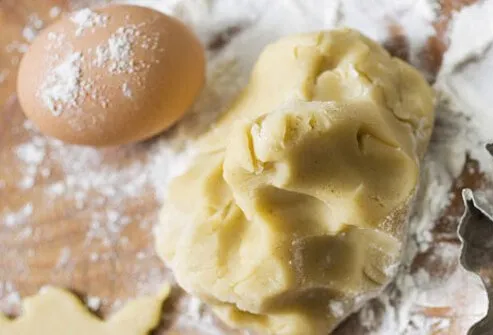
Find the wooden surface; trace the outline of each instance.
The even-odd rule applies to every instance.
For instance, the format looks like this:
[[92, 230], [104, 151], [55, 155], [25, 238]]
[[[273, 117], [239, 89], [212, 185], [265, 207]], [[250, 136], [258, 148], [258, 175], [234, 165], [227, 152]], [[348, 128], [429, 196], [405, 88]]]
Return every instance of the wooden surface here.
[[[155, 220], [159, 204], [154, 198], [152, 190], [140, 193], [137, 201], [121, 198], [120, 208], [129, 222], [124, 228], [120, 236], [128, 238], [128, 242], [110, 241], [110, 245], [105, 246], [95, 240], [87, 244], [87, 234], [94, 221], [93, 213], [103, 213], [108, 202], [92, 200], [103, 197], [96, 187], [87, 189], [89, 195], [80, 205], [69, 192], [54, 198], [46, 196], [46, 189], [51, 185], [66, 181], [66, 175], [56, 159], [52, 159], [48, 147], [42, 160], [34, 169], [34, 186], [23, 189], [18, 185], [32, 164], [26, 164], [18, 159], [16, 151], [23, 143], [31, 143], [38, 134], [25, 128], [25, 120], [15, 95], [17, 65], [22, 53], [7, 47], [13, 43], [26, 43], [22, 33], [25, 26], [33, 26], [29, 22], [30, 15], [35, 12], [46, 26], [51, 20], [49, 10], [55, 5], [64, 10], [69, 9], [68, 2], [61, 0], [38, 1], [34, 0], [0, 0], [0, 71], [8, 74], [0, 86], [0, 252], [0, 282], [7, 283], [23, 296], [36, 293], [43, 285], [51, 284], [69, 288], [83, 295], [102, 297], [101, 314], [107, 314], [113, 306], [118, 309], [119, 302], [146, 293], [151, 293], [157, 290], [161, 281], [167, 278], [163, 265], [154, 254], [151, 227]], [[143, 161], [145, 150], [144, 145], [97, 150], [103, 158], [102, 165], [124, 170], [137, 161]], [[32, 213], [10, 227], [7, 221], [8, 216], [20, 212], [27, 203], [32, 207]], [[17, 314], [16, 305], [4, 300], [1, 308], [9, 314]], [[4, 287], [0, 294], [7, 297], [9, 289]], [[67, 261], [60, 263], [61, 257], [69, 257]], [[83, 173], [76, 178], [84, 178]], [[137, 256], [139, 251], [144, 253]]]
[[[44, 155], [33, 171], [34, 183], [32, 187], [19, 187], [30, 165], [19, 160], [18, 149], [23, 143], [31, 143], [41, 136], [27, 126], [24, 117], [15, 97], [16, 69], [22, 54], [7, 47], [15, 41], [25, 41], [21, 31], [29, 24], [29, 16], [36, 12], [45, 24], [51, 21], [49, 11], [54, 5], [66, 10], [71, 9], [66, 0], [0, 0], [0, 78], [5, 77], [0, 84], [0, 280], [5, 285], [0, 292], [0, 308], [13, 316], [19, 311], [6, 298], [10, 291], [19, 291], [22, 296], [35, 293], [42, 285], [51, 284], [70, 288], [84, 296], [88, 295], [102, 297], [101, 315], [106, 315], [122, 301], [157, 289], [161, 281], [171, 277], [154, 253], [151, 228], [157, 218], [158, 204], [150, 187], [143, 186], [139, 196], [117, 199], [101, 193], [97, 187], [85, 189], [88, 195], [81, 203], [70, 191], [56, 196], [47, 196], [46, 191], [49, 187], [67, 181], [67, 172], [55, 158], [56, 145], [44, 145]], [[98, 239], [87, 242], [87, 235], [94, 223], [94, 213], [107, 213], [107, 207], [117, 206], [127, 221], [118, 236], [127, 238], [102, 243]], [[99, 150], [95, 154], [102, 159], [98, 164], [127, 172], [137, 162], [145, 163], [149, 143]], [[458, 9], [466, 1], [446, 1], [443, 5], [443, 17], [436, 23], [437, 37], [430, 39], [423, 58], [423, 67], [429, 71], [431, 81], [439, 66], [443, 52], [446, 48], [443, 35], [452, 8]], [[462, 204], [456, 191], [455, 200], [447, 211], [435, 230], [454, 232]], [[166, 317], [159, 333], [166, 333], [175, 317], [180, 311], [180, 292], [175, 290], [173, 298], [165, 304]], [[471, 161], [456, 186], [479, 187], [481, 179]], [[395, 26], [395, 42], [388, 45], [391, 52], [406, 59], [406, 41]], [[185, 329], [181, 327], [181, 334], [199, 334], [199, 330]], [[12, 213], [17, 214], [14, 224], [7, 224], [6, 217], [12, 217]], [[426, 265], [427, 260], [426, 255], [418, 257], [418, 263]], [[86, 178], [82, 172], [71, 174], [77, 178]], [[19, 216], [26, 204], [30, 204], [23, 217]], [[348, 322], [343, 328], [349, 329], [354, 319]], [[215, 41], [210, 47], [218, 47]], [[11, 290], [4, 283], [15, 288]], [[69, 145], [63, 150], [71, 150]]]

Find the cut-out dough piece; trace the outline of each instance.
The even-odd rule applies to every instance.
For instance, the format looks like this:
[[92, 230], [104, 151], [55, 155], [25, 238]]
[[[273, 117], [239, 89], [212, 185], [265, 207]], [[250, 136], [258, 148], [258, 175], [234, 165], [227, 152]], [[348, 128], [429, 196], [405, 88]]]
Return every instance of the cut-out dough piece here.
[[169, 296], [170, 286], [166, 284], [155, 296], [141, 297], [127, 303], [122, 309], [105, 321], [92, 314], [78, 298], [68, 291], [60, 288], [52, 287], [47, 287], [37, 294], [23, 300], [23, 314], [17, 318], [12, 320], [0, 313], [0, 334], [17, 335], [64, 335], [68, 334], [75, 335], [145, 335], [158, 324], [160, 318], [162, 302]]

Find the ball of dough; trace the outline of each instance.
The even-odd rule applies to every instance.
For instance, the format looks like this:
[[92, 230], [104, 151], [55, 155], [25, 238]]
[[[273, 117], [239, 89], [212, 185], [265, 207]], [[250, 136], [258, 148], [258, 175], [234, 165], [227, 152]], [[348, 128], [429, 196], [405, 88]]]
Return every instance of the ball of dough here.
[[203, 48], [198, 40], [186, 26], [176, 19], [151, 9], [137, 6], [115, 5], [96, 10], [84, 9], [63, 18], [46, 29], [38, 36], [22, 60], [18, 76], [18, 97], [25, 114], [46, 134], [70, 143], [100, 146], [123, 144], [148, 138], [169, 127], [179, 119], [192, 104], [203, 85], [205, 77], [205, 57]]
[[400, 258], [410, 206], [418, 182], [420, 161], [430, 137], [433, 123], [433, 92], [419, 73], [401, 60], [391, 57], [382, 47], [355, 31], [346, 29], [287, 37], [267, 47], [258, 60], [246, 89], [214, 129], [200, 141], [201, 151], [189, 171], [172, 182], [157, 233], [157, 251], [173, 270], [178, 282], [184, 289], [210, 303], [221, 318], [231, 325], [252, 328], [271, 334], [324, 334], [332, 330], [349, 314], [380, 292], [392, 277]]

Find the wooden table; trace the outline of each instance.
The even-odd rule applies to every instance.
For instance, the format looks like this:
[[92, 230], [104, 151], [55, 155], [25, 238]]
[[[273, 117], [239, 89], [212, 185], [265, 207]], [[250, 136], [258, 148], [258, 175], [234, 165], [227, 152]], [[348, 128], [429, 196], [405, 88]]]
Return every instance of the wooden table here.
[[[26, 122], [15, 96], [16, 70], [30, 30], [39, 28], [39, 21], [31, 14], [36, 13], [45, 26], [53, 19], [53, 6], [58, 6], [63, 12], [72, 9], [67, 0], [0, 0], [0, 300], [0, 309], [14, 315], [18, 313], [15, 290], [24, 296], [36, 293], [43, 285], [50, 284], [70, 288], [84, 297], [88, 295], [103, 298], [99, 314], [105, 316], [124, 301], [137, 295], [155, 291], [162, 281], [171, 277], [154, 253], [151, 227], [156, 222], [159, 205], [151, 186], [139, 185], [139, 197], [110, 195], [130, 179], [135, 164], [146, 164], [146, 152], [156, 139], [138, 145], [96, 150], [66, 146], [62, 149], [54, 145], [45, 143], [41, 136]], [[474, 1], [449, 0], [442, 3], [442, 16], [436, 24], [437, 36], [430, 39], [423, 53], [423, 66], [433, 78], [439, 67], [445, 49], [444, 32], [452, 10]], [[433, 233], [455, 232], [458, 217], [463, 211], [458, 191], [460, 186], [476, 188], [483, 183], [474, 163], [470, 161], [456, 184], [456, 196], [442, 218], [435, 226]], [[97, 157], [97, 165], [124, 174], [123, 178], [101, 182], [109, 189], [102, 193], [100, 186], [80, 185], [85, 178], [92, 178], [91, 172], [85, 177], [83, 166], [71, 169], [60, 165], [60, 160], [54, 156], [71, 152], [84, 153], [87, 157], [73, 157], [75, 166], [79, 160], [85, 162]], [[172, 297], [165, 305], [165, 317], [159, 334], [178, 328], [181, 334], [200, 334], [198, 330], [172, 325], [182, 307], [182, 292], [176, 289]], [[408, 54], [407, 43], [397, 25], [392, 28], [394, 38], [385, 45], [394, 54], [405, 59]], [[118, 233], [109, 233], [107, 237], [96, 236], [88, 240], [88, 232], [98, 230], [94, 226], [97, 220], [116, 220]], [[341, 327], [339, 334], [352, 334], [358, 319], [353, 317]], [[430, 262], [424, 253], [417, 258], [418, 266], [425, 266]], [[219, 48], [226, 42], [219, 39], [211, 43], [210, 48]], [[79, 187], [86, 192], [82, 199], [75, 194]], [[69, 178], [76, 178], [74, 186], [66, 185]], [[108, 211], [117, 209], [117, 215]]]

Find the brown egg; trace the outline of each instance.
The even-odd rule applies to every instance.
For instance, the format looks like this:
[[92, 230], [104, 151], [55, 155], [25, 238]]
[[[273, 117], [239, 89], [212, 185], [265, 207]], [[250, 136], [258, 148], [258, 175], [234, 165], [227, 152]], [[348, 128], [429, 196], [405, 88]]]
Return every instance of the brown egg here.
[[85, 9], [67, 16], [44, 30], [36, 39], [22, 60], [18, 75], [18, 97], [25, 114], [46, 134], [70, 143], [100, 146], [123, 144], [148, 138], [168, 128], [180, 118], [193, 102], [203, 85], [205, 76], [205, 59], [203, 47], [191, 31], [178, 20], [156, 11], [143, 7], [123, 5], [116, 5], [92, 11]]

